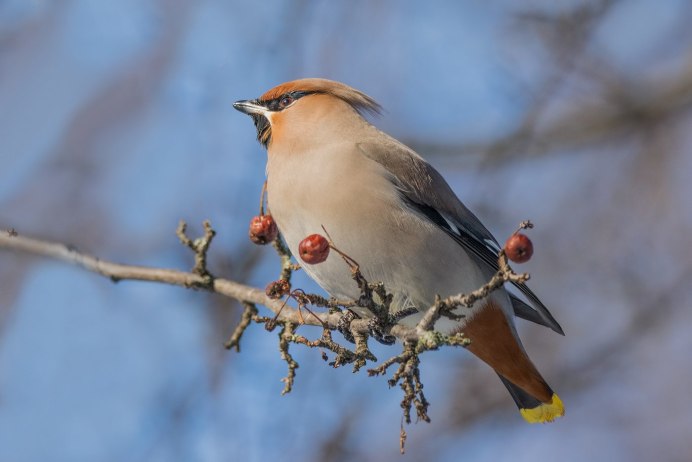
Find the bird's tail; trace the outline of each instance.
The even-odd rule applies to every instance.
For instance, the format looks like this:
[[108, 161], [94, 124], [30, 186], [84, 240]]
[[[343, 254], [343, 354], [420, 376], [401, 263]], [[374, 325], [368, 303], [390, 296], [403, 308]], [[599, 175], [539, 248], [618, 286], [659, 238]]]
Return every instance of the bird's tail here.
[[498, 375], [506, 387], [518, 407], [523, 418], [530, 423], [542, 423], [551, 422], [557, 418], [564, 415], [564, 407], [562, 402], [558, 395], [551, 391], [551, 398], [550, 402], [543, 402], [537, 399], [499, 374]]

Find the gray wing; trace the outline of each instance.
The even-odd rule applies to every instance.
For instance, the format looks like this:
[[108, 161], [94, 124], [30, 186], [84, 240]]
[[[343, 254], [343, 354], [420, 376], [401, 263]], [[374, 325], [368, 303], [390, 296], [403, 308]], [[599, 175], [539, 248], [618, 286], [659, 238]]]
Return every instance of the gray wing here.
[[[423, 215], [442, 229], [463, 247], [467, 252], [481, 267], [493, 272], [498, 270], [497, 258], [500, 247], [496, 240], [480, 221], [456, 196], [442, 176], [430, 165], [413, 151], [390, 137], [384, 139], [380, 138], [377, 143], [359, 143], [357, 146], [364, 156], [382, 165], [390, 175], [390, 179], [400, 192], [403, 200], [411, 209]], [[538, 298], [524, 283], [514, 285], [530, 300], [531, 306], [514, 296], [510, 298], [516, 315], [522, 318], [548, 327], [564, 336], [562, 328]]]

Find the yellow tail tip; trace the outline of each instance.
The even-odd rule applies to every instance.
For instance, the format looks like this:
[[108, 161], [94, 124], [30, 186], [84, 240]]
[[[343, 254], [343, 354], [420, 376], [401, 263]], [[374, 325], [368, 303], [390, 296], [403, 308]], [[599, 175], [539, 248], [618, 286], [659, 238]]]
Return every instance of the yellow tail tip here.
[[520, 409], [520, 413], [527, 422], [532, 423], [544, 423], [551, 422], [557, 418], [564, 416], [565, 413], [563, 404], [557, 394], [553, 394], [550, 403], [544, 403], [534, 408], [526, 409]]

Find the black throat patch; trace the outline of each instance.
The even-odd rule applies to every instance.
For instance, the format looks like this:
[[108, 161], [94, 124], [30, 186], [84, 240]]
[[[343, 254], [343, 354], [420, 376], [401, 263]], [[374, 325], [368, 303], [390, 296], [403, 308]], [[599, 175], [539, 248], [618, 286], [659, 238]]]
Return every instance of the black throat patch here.
[[252, 118], [257, 131], [257, 140], [266, 148], [270, 140], [271, 136], [271, 128], [269, 120], [263, 115], [259, 114], [252, 114]]

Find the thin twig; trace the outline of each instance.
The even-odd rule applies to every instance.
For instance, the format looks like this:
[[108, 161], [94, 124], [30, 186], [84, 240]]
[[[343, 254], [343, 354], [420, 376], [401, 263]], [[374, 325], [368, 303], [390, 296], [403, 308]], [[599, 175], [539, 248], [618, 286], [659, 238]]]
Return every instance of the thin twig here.
[[[479, 288], [467, 294], [459, 294], [447, 297], [443, 299], [437, 296], [434, 304], [428, 308], [416, 327], [416, 331], [419, 337], [425, 332], [434, 329], [434, 324], [443, 316], [449, 317], [453, 319], [463, 318], [463, 314], [454, 313], [454, 310], [460, 307], [472, 308], [476, 302], [485, 298], [492, 292], [502, 287], [506, 282], [525, 283], [531, 276], [527, 273], [516, 274], [511, 268], [504, 250], [500, 250], [498, 257], [498, 261], [499, 269], [491, 278], [488, 282]], [[532, 227], [531, 223], [527, 221], [522, 223], [522, 228], [527, 227]]]
[[210, 222], [206, 219], [203, 223], [204, 233], [202, 237], [191, 240], [186, 234], [187, 225], [185, 221], [181, 220], [176, 231], [176, 234], [183, 245], [185, 245], [193, 251], [195, 256], [195, 263], [192, 272], [199, 275], [205, 279], [205, 285], [211, 285], [213, 278], [207, 267], [207, 255], [209, 247], [216, 233], [211, 226]]
[[281, 270], [279, 278], [290, 282], [293, 271], [300, 269], [300, 266], [292, 263], [291, 259], [292, 255], [290, 251], [283, 240], [283, 238], [280, 233], [272, 243], [273, 246], [277, 252], [281, 260]]
[[296, 374], [296, 369], [299, 368], [299, 364], [293, 359], [288, 350], [291, 342], [295, 334], [294, 330], [295, 326], [289, 322], [285, 322], [279, 334], [279, 349], [282, 357], [288, 366], [288, 372], [286, 377], [281, 380], [285, 383], [284, 388], [280, 394], [284, 395], [291, 392]]
[[256, 307], [253, 303], [243, 302], [244, 310], [241, 316], [241, 320], [234, 330], [228, 341], [224, 345], [227, 350], [235, 347], [236, 351], [240, 353], [240, 340], [243, 334], [251, 322], [254, 316], [257, 315], [258, 311]]

